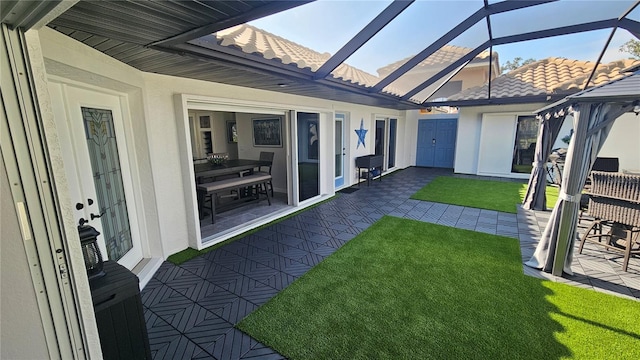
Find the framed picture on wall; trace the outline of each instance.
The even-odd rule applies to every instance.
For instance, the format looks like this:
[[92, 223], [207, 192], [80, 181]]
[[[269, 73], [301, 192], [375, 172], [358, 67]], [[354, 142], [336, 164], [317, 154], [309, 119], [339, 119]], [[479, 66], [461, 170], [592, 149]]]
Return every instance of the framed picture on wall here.
[[210, 128], [211, 126], [211, 120], [210, 116], [200, 116], [199, 118], [200, 124], [200, 128]]
[[283, 147], [282, 136], [282, 117], [278, 116], [263, 118], [256, 118], [252, 119], [253, 137], [253, 145], [259, 147]]
[[237, 143], [238, 141], [237, 129], [237, 125], [235, 121], [228, 121], [226, 122], [227, 130], [227, 139], [228, 143]]

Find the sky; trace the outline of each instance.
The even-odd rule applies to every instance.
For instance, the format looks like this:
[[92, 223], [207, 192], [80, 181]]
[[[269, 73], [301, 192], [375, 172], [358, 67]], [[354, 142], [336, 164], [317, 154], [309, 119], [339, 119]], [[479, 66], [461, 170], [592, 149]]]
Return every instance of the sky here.
[[[483, 0], [424, 0], [415, 2], [347, 60], [348, 64], [373, 74], [381, 67], [416, 54], [481, 7]], [[351, 38], [392, 2], [387, 0], [320, 0], [252, 22], [252, 25], [322, 53], [334, 54]], [[551, 25], [570, 25], [618, 16], [633, 4], [634, 0], [563, 0], [558, 2], [491, 16], [493, 37], [507, 36], [518, 32], [535, 31]], [[496, 46], [493, 50], [499, 53], [500, 64], [517, 57], [525, 59], [532, 58], [538, 60], [553, 56], [595, 62], [612, 30], [602, 30], [525, 42]], [[488, 39], [487, 23], [483, 20], [459, 37], [452, 41], [452, 45], [475, 48]], [[633, 37], [625, 29], [618, 29], [603, 59], [605, 63], [629, 56], [618, 51], [619, 47]], [[640, 5], [630, 16], [640, 22]], [[571, 16], [552, 16], [558, 14], [571, 14]]]

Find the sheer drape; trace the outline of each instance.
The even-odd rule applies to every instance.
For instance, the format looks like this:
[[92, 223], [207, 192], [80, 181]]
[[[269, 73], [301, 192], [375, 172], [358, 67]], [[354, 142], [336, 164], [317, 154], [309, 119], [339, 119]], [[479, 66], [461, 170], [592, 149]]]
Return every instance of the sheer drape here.
[[546, 179], [547, 173], [546, 168], [547, 160], [567, 114], [563, 111], [559, 114], [548, 114], [545, 116], [538, 116], [540, 123], [534, 157], [532, 172], [529, 179], [527, 190], [523, 203], [523, 208], [530, 210], [546, 210]]

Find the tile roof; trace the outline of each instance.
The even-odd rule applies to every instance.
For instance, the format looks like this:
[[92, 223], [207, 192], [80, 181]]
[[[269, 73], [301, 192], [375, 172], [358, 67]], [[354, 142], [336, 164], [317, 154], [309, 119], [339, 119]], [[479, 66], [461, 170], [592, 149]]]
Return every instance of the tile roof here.
[[[423, 67], [446, 66], [456, 61], [473, 50], [472, 48], [462, 47], [450, 45], [445, 45], [437, 50], [426, 59], [417, 65], [417, 68]], [[380, 76], [385, 76], [398, 68], [411, 59], [414, 56], [411, 56], [388, 65], [377, 70]], [[486, 50], [476, 56], [471, 62], [479, 62], [484, 60], [488, 60], [490, 51]]]
[[[574, 60], [552, 57], [531, 63], [499, 76], [492, 81], [491, 98], [504, 98], [556, 94], [567, 94], [577, 92], [583, 89], [594, 67], [595, 62]], [[624, 69], [640, 64], [640, 60], [625, 59], [598, 65], [595, 75], [590, 86], [596, 86], [624, 76]], [[457, 94], [450, 96], [447, 100], [470, 100], [487, 99], [487, 84], [464, 90]]]
[[[300, 69], [308, 68], [313, 71], [317, 71], [332, 55], [328, 53], [320, 53], [311, 49], [284, 38], [247, 24], [242, 24], [214, 33], [220, 45], [239, 48], [246, 53], [259, 55], [267, 59], [276, 59], [285, 64], [294, 64]], [[379, 77], [344, 63], [332, 71], [331, 75], [335, 78], [361, 85], [371, 87], [375, 85], [384, 77], [413, 57], [409, 57], [378, 69]], [[416, 68], [426, 68], [434, 66], [445, 66], [457, 60], [471, 51], [471, 48], [445, 45], [419, 64]], [[386, 86], [385, 92], [395, 95], [401, 95], [405, 93], [394, 86]], [[479, 54], [472, 62], [488, 59], [489, 55], [488, 50]]]
[[[300, 69], [308, 68], [314, 72], [323, 65], [332, 55], [328, 53], [320, 53], [291, 41], [250, 25], [243, 24], [220, 31], [215, 34], [221, 46], [234, 46], [246, 53], [257, 54], [267, 59], [276, 59], [285, 64], [294, 64]], [[334, 70], [331, 74], [336, 78], [340, 78], [346, 81], [369, 87], [375, 85], [380, 79], [376, 76], [351, 66], [343, 63]]]

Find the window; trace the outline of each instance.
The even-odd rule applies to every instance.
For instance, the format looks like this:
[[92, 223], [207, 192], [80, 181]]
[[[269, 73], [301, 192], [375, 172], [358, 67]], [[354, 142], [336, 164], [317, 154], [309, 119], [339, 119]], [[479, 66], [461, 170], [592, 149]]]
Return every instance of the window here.
[[531, 173], [537, 138], [539, 124], [535, 116], [518, 116], [512, 164], [511, 173]]

